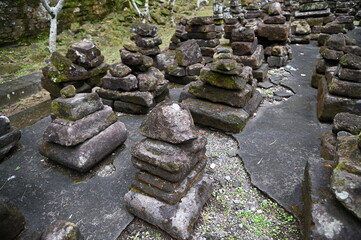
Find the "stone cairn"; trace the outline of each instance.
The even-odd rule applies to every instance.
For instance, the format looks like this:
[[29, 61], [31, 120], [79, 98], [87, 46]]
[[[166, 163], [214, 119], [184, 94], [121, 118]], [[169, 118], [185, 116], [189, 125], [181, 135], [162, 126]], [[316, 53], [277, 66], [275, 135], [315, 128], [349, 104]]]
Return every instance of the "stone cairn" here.
[[[360, 171], [361, 163], [361, 115], [342, 112], [337, 114], [334, 119], [332, 131], [326, 132], [322, 138], [322, 143], [321, 158], [316, 158], [308, 161], [305, 171], [304, 192], [304, 219], [308, 219], [303, 222], [304, 236], [316, 239], [329, 239], [329, 232], [323, 230], [333, 223], [337, 222], [337, 231], [334, 231], [332, 239], [358, 239], [361, 233], [360, 223], [361, 215], [361, 208], [359, 202], [361, 198], [361, 194], [359, 190], [361, 183]], [[322, 220], [318, 217], [322, 215]]]
[[211, 192], [211, 181], [207, 175], [203, 174], [207, 159], [205, 155], [206, 149], [206, 138], [197, 134], [190, 112], [185, 108], [177, 103], [161, 103], [151, 111], [144, 120], [140, 128], [140, 133], [147, 137], [132, 148], [132, 161], [134, 166], [141, 170], [136, 175], [132, 186], [129, 192], [124, 196], [125, 204], [131, 213], [144, 220], [162, 229], [177, 239], [188, 239], [192, 232], [192, 228], [199, 215], [203, 206], [210, 196]]
[[182, 93], [180, 99], [185, 106], [188, 106], [196, 123], [218, 129], [224, 131], [238, 133], [243, 129], [248, 118], [253, 115], [262, 100], [261, 94], [256, 90], [257, 80], [253, 78], [252, 72], [252, 68], [237, 62], [236, 57], [229, 53], [221, 53], [216, 55], [213, 63], [208, 64], [201, 70], [200, 77], [200, 81], [194, 82], [185, 87], [185, 92]]
[[262, 10], [260, 8], [259, 4], [254, 2], [252, 2], [245, 6], [246, 13], [245, 14], [245, 19], [249, 19], [247, 20], [254, 19], [260, 19], [262, 16]]
[[[325, 79], [321, 80], [318, 86], [317, 107], [317, 116], [322, 121], [332, 121], [336, 114], [342, 112], [348, 112], [361, 115], [361, 52], [353, 51], [353, 53], [348, 53], [340, 57], [340, 64], [334, 74], [327, 74]], [[354, 54], [358, 52], [358, 55]]]
[[138, 34], [134, 38], [138, 47], [126, 46], [120, 52], [122, 62], [116, 63], [110, 66], [110, 70], [108, 74], [102, 78], [102, 85], [96, 91], [102, 99], [103, 103], [112, 107], [115, 111], [134, 114], [145, 114], [158, 103], [162, 101], [169, 95], [168, 82], [161, 71], [153, 66], [154, 60], [150, 57], [138, 52], [139, 48], [143, 48], [143, 50], [152, 56], [158, 52], [160, 39], [156, 35], [156, 27], [152, 25], [140, 24], [133, 28], [133, 31]]
[[242, 17], [240, 18], [244, 17], [244, 11], [242, 7], [239, 2], [239, 0], [230, 0], [230, 11], [233, 18], [237, 18]]
[[21, 137], [21, 132], [15, 127], [11, 127], [10, 125], [10, 121], [6, 116], [0, 115], [0, 162], [4, 159], [9, 152], [16, 146], [19, 141]]
[[20, 239], [17, 236], [24, 230], [26, 221], [22, 213], [10, 199], [6, 198], [0, 196], [0, 211], [1, 215], [0, 226], [0, 233], [1, 239], [6, 240]]
[[231, 0], [230, 3], [230, 16], [224, 18], [224, 33], [223, 37], [226, 39], [227, 39], [231, 40], [232, 36], [232, 31], [237, 28], [239, 28], [243, 25], [240, 24], [243, 23], [245, 24], [244, 17], [244, 11], [238, 0]]
[[61, 90], [61, 98], [56, 99], [51, 103], [52, 121], [43, 134], [43, 142], [40, 148], [40, 153], [51, 160], [58, 163], [81, 172], [86, 172], [119, 146], [124, 143], [127, 137], [127, 131], [125, 125], [121, 122], [117, 121], [117, 117], [109, 106], [104, 106], [99, 96], [95, 93], [83, 93], [75, 94], [76, 90], [74, 86], [70, 85]]
[[350, 38], [343, 34], [340, 33], [338, 34], [329, 35], [324, 45], [319, 49], [321, 58], [317, 62], [316, 67], [312, 75], [312, 79], [311, 84], [312, 87], [317, 88], [319, 83], [326, 74], [328, 78], [334, 74], [337, 68], [340, 59], [344, 54], [348, 52], [356, 51], [359, 47], [354, 44], [356, 44], [355, 40]]
[[200, 71], [203, 67], [205, 65], [201, 63], [203, 59], [202, 56], [201, 49], [198, 44], [196, 40], [192, 39], [193, 40], [188, 40], [180, 44], [175, 53], [176, 59], [174, 63], [166, 67], [165, 72], [165, 78], [172, 82], [180, 84], [187, 84], [193, 81], [197, 81], [199, 78]]
[[259, 81], [265, 81], [267, 78], [268, 69], [268, 65], [264, 63], [264, 50], [262, 45], [258, 44], [258, 39], [255, 35], [254, 27], [251, 27], [246, 25], [246, 27], [241, 26], [237, 28], [233, 29], [232, 34], [231, 41], [231, 45], [233, 52], [233, 54], [238, 56], [240, 62], [246, 66], [250, 66], [253, 70], [254, 77]]
[[186, 30], [185, 29], [188, 20], [186, 18], [182, 18], [176, 25], [176, 30], [172, 37], [170, 41], [169, 48], [170, 50], [174, 50], [178, 47], [180, 43], [188, 40], [188, 34]]
[[290, 26], [289, 22], [286, 22], [286, 18], [281, 14], [282, 12], [281, 3], [276, 2], [269, 5], [268, 9], [268, 13], [263, 19], [262, 23], [258, 24], [257, 35], [261, 43], [265, 48], [265, 56], [269, 67], [281, 67], [287, 65], [288, 60], [292, 58], [291, 50], [287, 43], [290, 30]]
[[355, 27], [353, 22], [355, 18], [353, 15], [353, 11], [355, 6], [355, 3], [352, 1], [347, 1], [343, 0], [341, 1], [337, 1], [335, 7], [335, 17], [336, 15], [335, 23], [344, 25], [344, 26], [347, 30], [351, 30]]
[[53, 99], [59, 97], [60, 97], [60, 90], [69, 85], [75, 86], [77, 93], [84, 92], [90, 92], [93, 87], [100, 85], [100, 80], [106, 73], [108, 69], [108, 65], [104, 61], [104, 57], [94, 43], [90, 41], [84, 40], [72, 44], [68, 50], [65, 57], [58, 52], [54, 52], [51, 57], [51, 65], [47, 66], [42, 69], [43, 75], [41, 82], [42, 87], [48, 91]]
[[159, 45], [163, 44], [162, 43], [162, 39], [157, 35], [157, 26], [143, 23], [136, 23], [132, 25], [131, 30], [134, 34], [131, 38], [132, 42], [133, 40], [136, 45], [139, 52], [144, 55], [152, 57], [154, 59], [156, 55], [160, 54], [160, 49]]

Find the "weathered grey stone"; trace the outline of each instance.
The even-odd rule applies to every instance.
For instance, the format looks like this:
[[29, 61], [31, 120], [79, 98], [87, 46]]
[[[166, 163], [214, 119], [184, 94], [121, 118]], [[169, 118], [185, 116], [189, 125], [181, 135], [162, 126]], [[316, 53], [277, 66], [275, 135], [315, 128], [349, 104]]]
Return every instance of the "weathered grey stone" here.
[[138, 87], [138, 79], [132, 74], [130, 74], [124, 77], [115, 77], [109, 74], [108, 74], [101, 79], [102, 83], [102, 87], [106, 89], [115, 90], [120, 90], [129, 91], [136, 90]]
[[219, 103], [223, 103], [235, 107], [243, 108], [248, 102], [251, 97], [252, 93], [252, 87], [247, 84], [243, 90], [239, 91], [229, 90], [212, 86], [204, 83], [201, 80], [196, 82], [190, 83], [189, 88], [189, 93], [190, 93], [197, 97], [208, 100], [212, 102]]
[[286, 56], [281, 57], [277, 56], [270, 56], [267, 58], [267, 62], [270, 68], [271, 67], [280, 67], [285, 66], [287, 65], [288, 57]]
[[307, 35], [311, 33], [311, 28], [307, 21], [303, 19], [299, 20], [297, 20], [292, 22], [291, 25], [292, 33], [296, 35]]
[[189, 38], [192, 39], [202, 39], [206, 40], [217, 39], [221, 38], [222, 34], [217, 32], [189, 32], [188, 35]]
[[104, 61], [104, 56], [102, 56], [100, 51], [93, 42], [87, 40], [83, 40], [72, 44], [68, 50], [66, 56], [68, 58], [74, 63], [75, 63], [88, 69], [89, 68], [95, 67], [99, 65]]
[[142, 54], [136, 52], [132, 52], [122, 49], [124, 50], [120, 50], [121, 59], [123, 63], [129, 66], [138, 66], [143, 64], [143, 58]]
[[50, 59], [52, 63], [55, 67], [57, 70], [61, 71], [65, 70], [69, 70], [73, 65], [72, 61], [59, 53], [60, 52], [54, 51], [56, 52], [53, 52]]
[[272, 16], [275, 15], [280, 15], [282, 11], [282, 8], [280, 3], [278, 2], [272, 2], [274, 3], [270, 3], [268, 10], [268, 14]]
[[237, 28], [232, 31], [232, 41], [236, 42], [240, 41], [241, 42], [250, 42], [254, 41], [255, 35], [255, 31], [252, 29], [241, 29]]
[[202, 175], [207, 162], [206, 157], [202, 157], [199, 161], [193, 168], [187, 176], [180, 182], [176, 183], [170, 182], [161, 178], [148, 173], [143, 171], [139, 172], [135, 177], [136, 181], [132, 183], [132, 188], [144, 193], [168, 204], [176, 204], [186, 195], [188, 191], [193, 185]]
[[[205, 153], [205, 147], [207, 140], [203, 137], [199, 137], [195, 139], [188, 142], [176, 145], [162, 141], [150, 139], [145, 139], [135, 145], [132, 149], [132, 156], [136, 159], [143, 162], [150, 164], [158, 168], [171, 173], [185, 173], [184, 176], [187, 175], [190, 170], [200, 159]], [[151, 172], [153, 174], [164, 178], [166, 177], [159, 174], [160, 173]]]
[[213, 24], [214, 19], [212, 17], [208, 16], [203, 16], [199, 17], [195, 17], [191, 18], [188, 22], [189, 25], [206, 25]]
[[322, 33], [333, 34], [344, 33], [347, 31], [343, 28], [345, 27], [341, 24], [337, 24], [332, 22], [330, 23], [329, 23], [323, 26], [321, 30]]
[[134, 23], [133, 25], [132, 23], [131, 31], [141, 36], [146, 37], [155, 37], [155, 36], [157, 33], [157, 27], [156, 25], [152, 25], [143, 23]]
[[153, 48], [162, 44], [162, 40], [159, 36], [151, 37], [142, 37], [138, 35], [135, 35], [131, 37], [131, 41], [132, 39], [138, 47], [143, 48]]
[[137, 75], [138, 81], [139, 90], [142, 91], [155, 91], [156, 87], [157, 87], [158, 83], [164, 80], [164, 76], [162, 72], [158, 69], [154, 67], [150, 67], [146, 72], [142, 73], [141, 73]]
[[343, 67], [340, 67], [338, 72], [338, 76], [340, 79], [354, 82], [358, 82], [361, 83], [361, 69], [357, 70]]
[[147, 107], [151, 107], [154, 106], [154, 96], [152, 93], [148, 92], [142, 92], [138, 91], [130, 92], [122, 92], [100, 88], [100, 89], [97, 90], [97, 93], [103, 98], [115, 100], [119, 100], [125, 102], [131, 103]]
[[263, 64], [257, 69], [253, 69], [253, 77], [259, 81], [260, 82], [269, 80], [268, 79], [268, 75], [267, 77], [268, 71], [268, 65], [269, 64], [265, 63]]
[[202, 56], [207, 57], [213, 57], [213, 56], [216, 52], [216, 48], [204, 47], [200, 47], [202, 55]]
[[5, 146], [1, 148], [0, 149], [0, 162], [9, 154], [11, 150], [15, 148], [15, 147], [18, 143], [18, 141], [13, 141], [15, 142], [12, 142]]
[[302, 12], [315, 11], [320, 10], [324, 10], [328, 8], [328, 6], [327, 2], [312, 2], [310, 3], [304, 3], [300, 5], [299, 10]]
[[124, 77], [131, 73], [132, 69], [130, 68], [126, 65], [122, 63], [115, 63], [111, 65], [110, 64], [109, 70], [111, 75], [115, 77], [120, 77], [118, 78]]
[[322, 135], [321, 144], [322, 148], [321, 149], [320, 157], [321, 157], [326, 160], [331, 160], [331, 161], [335, 160], [336, 148], [337, 142], [336, 135], [331, 131], [327, 131]]
[[329, 60], [340, 60], [340, 59], [344, 54], [344, 52], [342, 51], [333, 50], [328, 48], [329, 47], [323, 46], [320, 49], [320, 53], [323, 58]]
[[218, 39], [211, 39], [207, 40], [203, 39], [195, 39], [197, 43], [199, 46], [200, 47], [212, 47], [210, 48], [216, 47], [220, 44], [220, 40]]
[[171, 65], [176, 64], [175, 55], [170, 51], [165, 51], [165, 52], [158, 54], [155, 58], [155, 64], [158, 69], [162, 71], [163, 70], [165, 70], [167, 66]]
[[44, 132], [43, 137], [44, 141], [53, 142], [65, 146], [73, 146], [83, 142], [88, 139], [94, 136], [102, 131], [110, 125], [117, 121], [117, 117], [109, 106], [104, 106], [104, 109], [91, 114], [83, 118], [76, 121], [70, 121], [58, 118], [54, 119]]
[[47, 240], [64, 239], [78, 240], [82, 240], [84, 239], [81, 234], [76, 224], [71, 222], [69, 222], [62, 220], [57, 220], [47, 227], [42, 234], [40, 240]]
[[24, 217], [18, 208], [9, 199], [1, 197], [0, 200], [0, 235], [1, 239], [5, 240], [9, 240], [16, 239], [16, 238], [21, 232], [24, 229], [25, 225], [25, 219]]
[[253, 69], [257, 69], [262, 65], [264, 58], [264, 50], [262, 45], [258, 45], [256, 49], [252, 55], [250, 56], [239, 56], [238, 60], [246, 66], [248, 66], [252, 68]]
[[192, 114], [194, 121], [199, 124], [215, 128], [223, 131], [230, 132], [240, 132], [244, 127], [249, 115], [246, 111], [240, 108], [236, 108], [220, 104], [213, 103], [193, 98], [189, 98], [181, 102], [188, 107]]
[[[125, 195], [124, 200], [126, 205], [131, 213], [144, 220], [154, 225], [159, 227], [175, 238], [184, 240], [189, 238], [191, 235], [193, 226], [198, 217], [203, 206], [210, 196], [212, 191], [211, 180], [205, 175], [197, 181], [184, 197], [179, 204], [175, 205], [167, 204], [148, 196], [136, 192], [130, 191]], [[167, 216], [168, 221], [164, 221], [164, 216]]]
[[10, 121], [8, 117], [1, 115], [0, 116], [0, 136], [8, 132], [9, 130], [10, 132]]
[[324, 74], [322, 74], [318, 73], [314, 70], [312, 74], [311, 81], [311, 85], [312, 87], [317, 89], [320, 81], [324, 78]]
[[184, 142], [193, 139], [197, 138], [196, 132], [192, 117], [189, 110], [178, 104], [170, 102], [171, 103], [163, 103], [154, 108], [148, 115], [143, 122], [139, 130], [141, 134], [145, 136], [150, 138], [172, 143], [176, 144]]
[[21, 132], [16, 128], [15, 127], [11, 127], [8, 132], [3, 135], [0, 136], [0, 148], [3, 148], [8, 145], [14, 142], [18, 142], [21, 136]]
[[284, 24], [286, 21], [286, 17], [282, 15], [278, 15], [272, 16], [267, 15], [263, 18], [263, 22], [267, 24]]
[[355, 55], [351, 53], [348, 53], [344, 55], [340, 58], [340, 63], [343, 67], [357, 70], [361, 70], [361, 56]]
[[209, 65], [206, 65], [201, 71], [200, 76], [200, 80], [214, 86], [227, 89], [234, 90], [241, 90], [245, 87], [247, 82], [251, 81], [253, 78], [252, 73], [252, 69], [249, 67], [243, 67], [242, 72], [240, 75], [227, 75], [212, 71]]
[[258, 39], [255, 37], [253, 41], [254, 42], [232, 42], [231, 45], [233, 52], [233, 54], [242, 56], [243, 55], [252, 55], [255, 51], [258, 45]]
[[[169, 65], [165, 70], [166, 73], [172, 76], [181, 77], [186, 76], [186, 68], [181, 66], [179, 66], [175, 64], [171, 65]], [[193, 66], [192, 64], [191, 66]]]
[[76, 87], [75, 89], [74, 85], [69, 85], [65, 87], [60, 90], [60, 96], [63, 98], [70, 98], [75, 96], [76, 94]]
[[268, 24], [260, 23], [258, 26], [257, 33], [259, 37], [263, 37], [270, 41], [276, 41], [285, 42], [289, 39], [288, 38], [290, 27], [289, 23], [279, 24]]
[[207, 25], [186, 25], [185, 30], [188, 32], [215, 32], [217, 31], [216, 26], [217, 25], [211, 24]]
[[150, 111], [151, 107], [144, 106], [128, 102], [121, 101], [119, 100], [115, 100], [114, 103], [114, 111], [119, 112], [133, 114], [146, 114]]
[[333, 34], [326, 40], [325, 45], [327, 47], [330, 49], [338, 51], [343, 51], [346, 45], [346, 43], [344, 35], [341, 33], [337, 34]]
[[332, 121], [334, 117], [337, 113], [344, 112], [348, 112], [361, 115], [361, 99], [353, 99], [331, 95], [328, 91], [326, 80], [321, 80], [318, 89], [317, 101], [318, 99], [317, 108], [317, 117], [322, 121]]
[[196, 41], [197, 40], [189, 40], [179, 45], [181, 46], [176, 49], [176, 60], [177, 58], [178, 65], [183, 66], [185, 67], [202, 61], [202, 55], [201, 50]]
[[358, 136], [349, 136], [345, 137], [338, 137], [337, 151], [338, 165], [333, 171], [331, 179], [331, 186], [334, 193], [338, 201], [339, 201], [358, 218], [361, 219], [361, 195], [359, 190], [361, 182], [361, 151], [358, 147]]
[[340, 131], [346, 131], [354, 135], [358, 135], [361, 131], [361, 115], [358, 115], [345, 112], [343, 112], [335, 115], [333, 123], [334, 124], [332, 132], [336, 133]]
[[61, 118], [73, 121], [80, 119], [94, 112], [102, 109], [103, 105], [99, 97], [96, 93], [81, 93], [71, 98], [65, 98], [67, 99], [59, 98], [55, 99], [51, 104], [52, 114], [60, 118]]
[[268, 89], [274, 86], [271, 82], [260, 82], [259, 84], [258, 82], [258, 86], [265, 89]]
[[124, 143], [127, 137], [127, 131], [124, 124], [121, 122], [116, 122], [108, 127], [104, 130], [95, 136], [89, 139], [84, 142], [73, 147], [69, 147], [63, 146], [53, 143], [47, 142], [43, 142], [40, 148], [40, 153], [44, 156], [58, 163], [81, 172], [86, 172], [114, 150], [119, 146]]
[[242, 73], [243, 69], [243, 65], [239, 63], [234, 59], [215, 59], [213, 63], [211, 63], [208, 65], [211, 70], [212, 71], [220, 73], [227, 75], [239, 75]]
[[337, 76], [333, 76], [331, 80], [329, 81], [328, 82], [328, 88], [330, 93], [338, 96], [342, 96], [346, 97], [353, 98], [361, 99], [361, 83], [357, 82], [353, 82], [340, 80]]
[[189, 84], [191, 82], [199, 80], [199, 76], [196, 75], [192, 76], [188, 76], [178, 77], [172, 76], [166, 73], [165, 74], [165, 78], [171, 82], [179, 84], [184, 84], [182, 85]]
[[295, 15], [296, 18], [310, 18], [315, 17], [313, 18], [321, 17], [325, 17], [330, 15], [330, 9], [328, 8], [324, 10], [311, 11], [303, 12], [299, 11], [295, 11], [294, 15]]
[[140, 48], [138, 49], [141, 54], [148, 56], [154, 56], [160, 53], [161, 51], [159, 47], [157, 45], [156, 47], [148, 48]]
[[186, 75], [189, 76], [199, 76], [200, 74], [201, 69], [205, 66], [204, 65], [200, 63], [195, 63], [197, 64], [190, 65], [186, 67]]

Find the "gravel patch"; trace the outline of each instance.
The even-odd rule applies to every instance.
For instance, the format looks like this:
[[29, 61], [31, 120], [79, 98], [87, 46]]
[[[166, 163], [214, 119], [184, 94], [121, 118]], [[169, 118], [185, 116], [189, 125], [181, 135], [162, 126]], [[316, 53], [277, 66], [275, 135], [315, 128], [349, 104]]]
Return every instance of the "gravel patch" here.
[[[194, 233], [191, 239], [196, 240], [241, 239], [245, 240], [266, 239], [300, 239], [299, 224], [294, 217], [252, 185], [243, 165], [241, 158], [237, 154], [237, 150], [238, 146], [237, 142], [233, 137], [218, 131], [211, 130], [207, 128], [198, 128], [199, 133], [207, 137], [208, 141], [206, 154], [208, 158], [208, 163], [206, 168], [206, 172], [213, 180], [213, 192], [211, 197], [205, 206], [198, 220], [195, 225]], [[138, 239], [145, 239], [150, 240], [157, 239], [168, 240], [173, 239], [163, 231], [137, 218], [135, 218], [131, 224], [123, 231], [117, 240]]]

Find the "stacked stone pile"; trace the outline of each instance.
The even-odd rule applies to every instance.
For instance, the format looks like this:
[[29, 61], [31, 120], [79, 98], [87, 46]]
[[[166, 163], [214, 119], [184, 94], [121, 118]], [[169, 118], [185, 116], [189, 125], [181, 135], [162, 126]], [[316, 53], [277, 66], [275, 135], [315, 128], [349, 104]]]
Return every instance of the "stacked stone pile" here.
[[189, 40], [187, 32], [185, 29], [188, 20], [186, 18], [182, 18], [176, 25], [176, 30], [171, 39], [171, 41], [169, 45], [169, 49], [171, 50], [175, 50], [179, 45], [181, 42]]
[[252, 68], [238, 63], [235, 56], [229, 53], [220, 53], [215, 58], [213, 63], [208, 64], [201, 70], [200, 77], [200, 81], [190, 83], [185, 89], [181, 96], [182, 103], [188, 106], [196, 123], [229, 132], [240, 132], [243, 128], [248, 118], [253, 115], [262, 100], [260, 93], [256, 90], [257, 80], [253, 78], [252, 72]]
[[20, 239], [19, 238], [19, 234], [24, 230], [26, 221], [22, 213], [10, 199], [2, 197], [0, 197], [0, 211], [1, 215], [0, 226], [0, 233], [1, 239], [6, 240]]
[[239, 0], [230, 0], [230, 11], [233, 18], [245, 17], [244, 16], [244, 11], [242, 7], [239, 2]]
[[21, 133], [17, 128], [10, 126], [10, 121], [6, 116], [0, 115], [0, 163], [10, 151], [12, 149], [16, 146], [21, 137]]
[[237, 28], [240, 28], [242, 26], [239, 20], [239, 18], [225, 18], [224, 21], [224, 33], [223, 37], [226, 39], [231, 39], [232, 37], [232, 31]]
[[104, 106], [99, 96], [95, 93], [83, 93], [75, 94], [76, 90], [74, 86], [70, 85], [61, 90], [61, 98], [56, 99], [51, 103], [52, 121], [43, 134], [43, 142], [40, 148], [40, 153], [51, 160], [65, 166], [81, 172], [86, 172], [105, 157], [112, 152], [119, 146], [124, 143], [127, 137], [127, 130], [122, 122], [117, 121], [117, 117], [109, 106]]
[[[360, 224], [361, 214], [361, 210], [359, 202], [361, 198], [359, 188], [361, 181], [359, 170], [361, 166], [360, 131], [361, 133], [361, 115], [357, 115], [348, 113], [338, 113], [335, 117], [332, 131], [326, 132], [322, 138], [322, 146], [321, 157], [324, 159], [314, 159], [309, 161], [306, 166], [304, 186], [304, 218], [307, 219], [304, 223], [304, 235], [306, 238], [325, 239], [329, 238], [329, 232], [323, 230], [337, 222], [337, 231], [334, 232], [333, 239], [357, 239], [361, 232]], [[320, 220], [320, 215], [322, 215], [322, 220]]]
[[331, 121], [337, 113], [344, 112], [348, 112], [356, 114], [361, 114], [361, 83], [360, 79], [361, 69], [361, 54], [356, 55], [352, 53], [348, 53], [340, 57], [340, 63], [339, 67], [334, 74], [330, 74], [326, 75], [326, 79], [321, 80], [318, 87], [318, 97], [317, 114], [319, 119], [323, 121]]
[[223, 9], [223, 5], [222, 1], [216, 0], [215, 2], [214, 0], [213, 7], [213, 16], [214, 20], [222, 20], [224, 18]]
[[286, 18], [282, 15], [282, 9], [280, 3], [276, 2], [269, 5], [268, 14], [263, 18], [263, 22], [258, 25], [257, 35], [261, 43], [265, 48], [265, 54], [267, 62], [270, 67], [281, 67], [286, 65], [288, 60], [292, 58], [291, 50], [287, 43], [290, 30], [290, 26], [289, 22], [286, 22]]
[[[213, 55], [216, 51], [217, 48], [220, 43], [220, 40], [222, 36], [223, 26], [218, 24], [213, 17], [203, 16], [205, 17], [195, 17], [189, 20], [185, 28], [189, 39], [196, 39], [199, 46], [200, 46], [203, 57], [213, 57]], [[223, 20], [220, 21], [223, 23]]]
[[[168, 82], [161, 71], [153, 66], [154, 60], [150, 57], [138, 52], [139, 49], [127, 45], [120, 52], [122, 62], [116, 63], [110, 66], [110, 70], [108, 74], [102, 78], [102, 86], [96, 90], [99, 95], [105, 104], [111, 106], [115, 111], [134, 114], [145, 114], [158, 103], [164, 100], [169, 95]], [[141, 41], [147, 41], [147, 38], [151, 42], [159, 42], [158, 37], [154, 35], [155, 28], [143, 26], [137, 30], [142, 32], [142, 36], [154, 36], [152, 37], [143, 37]], [[159, 49], [157, 45], [154, 49]], [[137, 45], [145, 45], [137, 43]]]
[[131, 31], [136, 34], [131, 37], [132, 42], [133, 41], [134, 41], [137, 47], [139, 52], [144, 55], [154, 57], [160, 53], [160, 48], [158, 46], [162, 44], [162, 40], [157, 34], [157, 26], [143, 23], [136, 23], [132, 25], [131, 30]]
[[245, 8], [246, 12], [245, 15], [245, 19], [257, 19], [262, 17], [262, 11], [257, 3], [253, 2], [250, 2]]
[[165, 70], [165, 76], [169, 81], [180, 84], [187, 84], [193, 81], [197, 81], [199, 78], [200, 71], [203, 67], [205, 65], [201, 63], [203, 58], [202, 57], [201, 49], [197, 43], [197, 40], [192, 39], [182, 43], [176, 50], [176, 60], [173, 64], [168, 66]]
[[347, 30], [351, 30], [355, 27], [353, 23], [355, 17], [353, 16], [353, 12], [355, 4], [353, 1], [349, 1], [341, 0], [343, 1], [338, 1], [336, 2], [335, 11], [335, 17], [336, 15], [335, 23], [339, 24], [343, 24], [344, 26]]
[[75, 43], [71, 45], [66, 54], [66, 56], [61, 55], [59, 52], [54, 52], [51, 57], [51, 65], [47, 66], [42, 69], [43, 75], [41, 82], [42, 87], [50, 93], [52, 98], [60, 97], [60, 90], [66, 86], [71, 85], [75, 86], [78, 93], [85, 92], [91, 92], [92, 87], [100, 85], [100, 80], [106, 73], [108, 69], [108, 65], [104, 61], [104, 57], [94, 43], [90, 41], [84, 40]]
[[154, 108], [147, 116], [140, 127], [140, 133], [147, 137], [132, 148], [132, 161], [134, 166], [141, 170], [136, 175], [132, 186], [129, 192], [124, 197], [125, 203], [130, 212], [142, 219], [162, 229], [177, 239], [188, 239], [191, 235], [193, 226], [198, 217], [203, 206], [211, 194], [211, 182], [207, 176], [203, 174], [207, 159], [205, 155], [206, 149], [206, 138], [197, 134], [190, 112], [185, 108], [177, 103], [163, 103]]
[[355, 40], [348, 37], [340, 33], [341, 34], [335, 34], [331, 35], [325, 40], [325, 44], [320, 49], [320, 54], [321, 58], [317, 62], [316, 67], [313, 73], [312, 77], [311, 86], [318, 89], [318, 84], [321, 79], [327, 74], [328, 77], [333, 75], [337, 68], [340, 59], [345, 53], [349, 52], [358, 51], [359, 47], [354, 44], [356, 44]]

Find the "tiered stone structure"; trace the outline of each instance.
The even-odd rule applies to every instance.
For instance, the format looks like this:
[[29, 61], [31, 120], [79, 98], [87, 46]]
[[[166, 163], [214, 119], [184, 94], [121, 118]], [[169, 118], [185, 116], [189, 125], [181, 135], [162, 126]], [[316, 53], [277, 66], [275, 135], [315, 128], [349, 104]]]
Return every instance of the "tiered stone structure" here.
[[320, 49], [320, 54], [321, 58], [317, 62], [316, 67], [313, 73], [312, 77], [311, 86], [315, 88], [318, 88], [319, 81], [326, 75], [329, 77], [328, 75], [332, 76], [335, 72], [340, 59], [344, 54], [348, 52], [357, 51], [358, 47], [354, 44], [356, 44], [355, 40], [352, 39], [340, 33], [341, 34], [337, 34], [329, 35], [324, 45]]
[[317, 114], [318, 118], [323, 121], [332, 121], [336, 114], [342, 112], [348, 112], [361, 115], [361, 83], [360, 79], [361, 69], [361, 55], [356, 55], [352, 53], [348, 53], [340, 57], [340, 64], [334, 75], [330, 74], [326, 75], [326, 79], [321, 80], [318, 87], [318, 97]]
[[[116, 63], [110, 66], [109, 73], [102, 78], [101, 88], [98, 88], [96, 91], [102, 99], [104, 104], [111, 106], [115, 111], [134, 114], [145, 114], [158, 103], [162, 101], [169, 95], [168, 82], [161, 71], [153, 66], [154, 61], [151, 56], [157, 55], [159, 51], [158, 43], [162, 41], [156, 35], [156, 27], [151, 25], [139, 24], [134, 30], [138, 35], [134, 38], [138, 47], [124, 45], [125, 49], [121, 49], [120, 52], [122, 62]], [[145, 55], [137, 51], [146, 52], [149, 56]]]
[[244, 17], [244, 11], [242, 7], [239, 2], [239, 0], [230, 0], [230, 12], [233, 18]]
[[187, 84], [193, 81], [197, 81], [199, 78], [200, 71], [203, 67], [205, 65], [201, 63], [203, 58], [202, 57], [201, 49], [198, 44], [196, 40], [192, 39], [182, 43], [180, 45], [176, 50], [176, 60], [173, 64], [168, 66], [165, 70], [165, 76], [169, 81], [180, 84]]
[[0, 162], [5, 158], [10, 151], [11, 150], [15, 147], [20, 139], [21, 135], [21, 133], [17, 128], [10, 125], [10, 121], [6, 116], [0, 115]]
[[162, 43], [162, 39], [157, 35], [157, 26], [143, 23], [136, 23], [132, 25], [131, 30], [131, 31], [136, 34], [131, 37], [132, 42], [133, 41], [134, 41], [137, 47], [139, 52], [144, 55], [149, 56], [153, 58], [160, 53], [160, 49], [159, 45], [163, 44]]
[[47, 66], [42, 69], [43, 77], [41, 80], [41, 84], [43, 88], [50, 92], [52, 98], [60, 97], [60, 90], [69, 85], [75, 86], [78, 93], [85, 92], [91, 92], [92, 87], [100, 85], [100, 80], [106, 73], [108, 69], [108, 65], [104, 61], [104, 57], [94, 43], [90, 41], [84, 40], [75, 43], [71, 45], [66, 54], [66, 57], [62, 55], [58, 52], [54, 52], [51, 57], [51, 65]]
[[170, 50], [174, 50], [178, 47], [181, 42], [189, 40], [187, 31], [185, 29], [188, 20], [186, 18], [182, 18], [176, 25], [176, 30], [172, 37], [170, 41], [169, 48]]
[[252, 2], [245, 6], [246, 13], [245, 14], [245, 19], [260, 19], [262, 16], [262, 11], [257, 3]]
[[65, 166], [81, 172], [86, 172], [112, 152], [119, 146], [124, 143], [127, 137], [127, 131], [125, 125], [121, 122], [117, 121], [117, 117], [109, 106], [104, 106], [99, 96], [95, 93], [82, 93], [76, 94], [74, 86], [71, 85], [61, 90], [61, 98], [57, 98], [51, 103], [52, 121], [43, 134], [43, 142], [40, 147], [40, 153], [51, 160]]
[[256, 90], [257, 80], [253, 79], [252, 68], [238, 63], [235, 56], [229, 53], [221, 53], [215, 57], [213, 63], [208, 64], [201, 70], [200, 81], [189, 84], [186, 88], [188, 92], [182, 92], [181, 97], [182, 103], [189, 108], [196, 123], [229, 132], [240, 132], [243, 128], [248, 118], [253, 115], [262, 100], [260, 93]]
[[[205, 17], [194, 17], [187, 22], [185, 29], [187, 32], [189, 39], [196, 39], [199, 46], [200, 46], [203, 57], [213, 57], [214, 53], [215, 53], [217, 48], [220, 43], [220, 38], [222, 37], [222, 33], [223, 29], [222, 25], [217, 25], [213, 22], [216, 20], [212, 17], [203, 16]], [[223, 19], [222, 22], [223, 24]]]
[[342, 0], [336, 2], [334, 13], [336, 17], [335, 22], [338, 24], [343, 24], [344, 26], [347, 30], [351, 30], [355, 27], [353, 23], [355, 17], [353, 16], [353, 12], [355, 4], [353, 1], [348, 1]]
[[171, 103], [163, 103], [154, 108], [148, 115], [143, 122], [140, 128], [140, 133], [146, 137], [146, 138], [134, 146], [132, 152], [132, 161], [134, 166], [141, 170], [136, 175], [132, 186], [129, 192], [124, 197], [125, 203], [130, 212], [142, 219], [162, 229], [177, 239], [189, 239], [194, 224], [197, 219], [204, 204], [210, 196], [211, 192], [211, 182], [207, 176], [203, 173], [207, 160], [205, 155], [207, 142], [205, 137], [199, 136], [195, 128], [190, 112], [185, 108], [177, 103], [169, 102]]
[[290, 30], [290, 26], [289, 22], [286, 22], [286, 18], [281, 14], [282, 12], [281, 3], [276, 2], [269, 5], [268, 13], [263, 19], [263, 23], [258, 24], [257, 35], [261, 43], [265, 48], [265, 56], [269, 67], [281, 67], [286, 65], [288, 61], [292, 58], [291, 50], [287, 43]]

